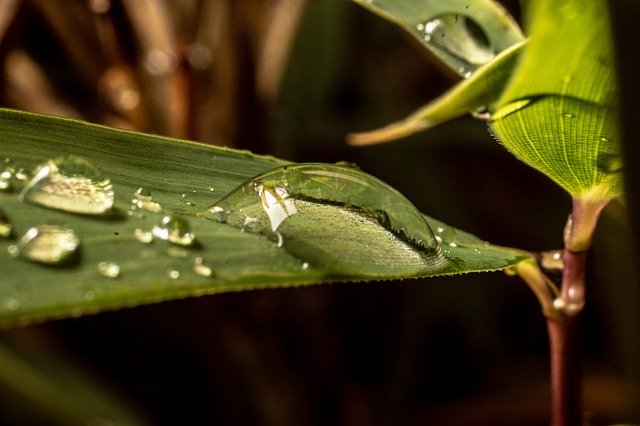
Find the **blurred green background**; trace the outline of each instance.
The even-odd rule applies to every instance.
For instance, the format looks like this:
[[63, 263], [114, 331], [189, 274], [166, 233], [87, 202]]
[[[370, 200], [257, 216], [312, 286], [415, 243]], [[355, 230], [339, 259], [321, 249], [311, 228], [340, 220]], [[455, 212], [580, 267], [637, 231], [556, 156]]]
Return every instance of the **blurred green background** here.
[[[467, 117], [391, 144], [362, 148], [348, 147], [345, 134], [380, 127], [403, 117], [456, 83], [456, 77], [446, 72], [415, 41], [385, 21], [345, 0], [87, 0], [4, 0], [0, 2], [0, 98], [1, 106], [72, 117], [114, 126], [248, 149], [294, 161], [350, 161], [397, 188], [425, 213], [496, 244], [536, 251], [561, 248], [563, 226], [570, 209], [570, 198], [548, 179], [517, 161], [487, 133], [485, 124]], [[94, 424], [119, 423], [87, 402], [56, 411], [44, 402], [37, 376], [64, 383], [56, 388], [60, 398], [76, 398], [71, 383], [86, 382], [107, 392], [119, 409], [136, 414], [135, 421], [153, 424], [366, 425], [426, 424], [535, 425], [548, 422], [548, 351], [545, 322], [535, 298], [519, 279], [496, 273], [410, 281], [349, 284], [228, 294], [182, 300], [0, 331], [1, 343], [12, 356], [0, 363], [0, 424], [71, 424], [83, 417], [72, 414], [82, 409]], [[640, 422], [640, 295], [624, 208], [614, 203], [604, 213], [590, 258], [584, 334], [585, 408], [592, 423]], [[31, 366], [9, 377], [18, 359]], [[504, 4], [518, 18], [520, 11], [517, 2]]]

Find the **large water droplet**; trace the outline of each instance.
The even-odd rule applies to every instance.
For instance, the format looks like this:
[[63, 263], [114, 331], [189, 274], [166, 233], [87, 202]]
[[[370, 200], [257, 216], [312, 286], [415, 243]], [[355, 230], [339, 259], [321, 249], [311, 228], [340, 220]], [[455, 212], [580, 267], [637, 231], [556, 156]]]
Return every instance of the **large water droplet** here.
[[495, 52], [482, 28], [470, 17], [458, 14], [445, 14], [417, 24], [415, 28], [422, 39], [434, 50], [436, 54], [442, 56], [448, 62], [452, 62], [460, 75], [466, 78], [477, 68], [495, 57]]
[[35, 262], [52, 265], [59, 265], [69, 263], [75, 259], [80, 245], [80, 240], [72, 229], [55, 225], [41, 225], [29, 229], [22, 237], [17, 244], [11, 245], [8, 249], [9, 254], [15, 257], [19, 256]]
[[189, 246], [193, 244], [195, 240], [195, 235], [191, 232], [189, 224], [185, 219], [175, 216], [165, 216], [153, 227], [152, 231], [153, 235], [158, 238], [178, 245]]
[[72, 156], [47, 161], [35, 168], [33, 177], [27, 184], [20, 195], [20, 199], [51, 208], [81, 214], [104, 214], [112, 208], [114, 199], [114, 192], [111, 184], [93, 164], [83, 158]]
[[12, 236], [13, 232], [13, 226], [9, 219], [1, 209], [0, 210], [0, 237], [5, 238], [9, 238]]
[[[441, 266], [443, 261], [437, 241], [421, 213], [401, 194], [380, 180], [357, 170], [329, 164], [299, 164], [277, 168], [247, 181], [209, 209], [204, 215], [247, 232], [264, 235], [303, 261], [339, 273], [368, 273], [372, 262], [382, 269], [394, 262], [394, 257], [412, 257], [418, 270]], [[378, 243], [372, 243], [371, 237], [375, 233]], [[355, 253], [351, 259], [349, 252]]]

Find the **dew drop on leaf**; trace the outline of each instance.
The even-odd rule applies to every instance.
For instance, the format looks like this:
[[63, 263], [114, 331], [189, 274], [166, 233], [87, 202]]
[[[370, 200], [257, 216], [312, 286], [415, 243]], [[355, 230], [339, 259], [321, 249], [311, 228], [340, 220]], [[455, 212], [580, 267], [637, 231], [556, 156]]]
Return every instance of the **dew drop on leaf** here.
[[29, 229], [15, 245], [11, 245], [8, 249], [9, 254], [14, 257], [21, 257], [34, 262], [52, 265], [60, 265], [67, 264], [76, 259], [80, 242], [80, 240], [72, 229], [56, 225], [40, 225]]
[[310, 163], [284, 166], [274, 169], [247, 181], [209, 208], [204, 216], [235, 227], [248, 233], [261, 234], [305, 263], [337, 273], [350, 274], [370, 274], [372, 267], [391, 270], [398, 261], [415, 264], [416, 272], [438, 267], [444, 262], [438, 242], [421, 213], [400, 193], [376, 178], [358, 170], [335, 165]]
[[457, 63], [457, 70], [460, 75], [466, 78], [479, 66], [486, 63], [495, 57], [495, 52], [482, 28], [470, 17], [459, 14], [444, 14], [419, 23], [415, 28], [422, 40], [435, 50], [437, 54]]
[[151, 212], [160, 212], [162, 209], [161, 205], [155, 201], [152, 196], [150, 191], [146, 188], [140, 187], [134, 193], [131, 202], [131, 204], [128, 215], [139, 217], [144, 217], [143, 213], [139, 212], [139, 210], [143, 210]]
[[83, 214], [96, 215], [104, 214], [112, 208], [114, 200], [114, 194], [112, 185], [109, 179], [105, 178], [95, 165], [82, 158], [74, 156], [70, 156], [46, 161], [35, 168], [32, 177], [20, 194], [20, 199], [51, 208], [64, 211]]
[[153, 233], [150, 231], [146, 231], [140, 228], [137, 228], [134, 232], [134, 236], [136, 240], [142, 243], [147, 244], [153, 242], [154, 238]]
[[13, 234], [13, 226], [9, 219], [4, 212], [0, 209], [0, 237], [5, 238], [10, 238]]
[[193, 268], [195, 273], [201, 276], [207, 277], [211, 277], [213, 274], [213, 269], [205, 263], [202, 257], [197, 257], [194, 259], [194, 263]]
[[111, 262], [103, 261], [98, 264], [97, 268], [100, 274], [106, 277], [113, 278], [117, 278], [120, 274], [120, 267], [116, 262]]
[[154, 236], [162, 240], [168, 241], [174, 244], [185, 246], [189, 246], [193, 244], [195, 240], [195, 236], [191, 231], [189, 223], [183, 218], [175, 216], [165, 216], [151, 229]]

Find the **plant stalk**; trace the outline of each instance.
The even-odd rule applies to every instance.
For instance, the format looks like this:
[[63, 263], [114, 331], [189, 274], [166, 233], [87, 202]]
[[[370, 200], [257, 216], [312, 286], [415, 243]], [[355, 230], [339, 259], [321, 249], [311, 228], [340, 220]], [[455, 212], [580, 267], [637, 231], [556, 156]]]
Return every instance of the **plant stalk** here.
[[576, 426], [582, 424], [581, 383], [581, 343], [580, 328], [582, 315], [580, 313], [584, 304], [585, 286], [584, 280], [587, 252], [583, 251], [576, 253], [565, 249], [563, 253], [564, 267], [563, 273], [562, 292], [559, 298], [553, 302], [556, 307], [566, 314], [559, 318], [547, 318], [550, 347], [552, 408], [551, 419], [551, 426]]

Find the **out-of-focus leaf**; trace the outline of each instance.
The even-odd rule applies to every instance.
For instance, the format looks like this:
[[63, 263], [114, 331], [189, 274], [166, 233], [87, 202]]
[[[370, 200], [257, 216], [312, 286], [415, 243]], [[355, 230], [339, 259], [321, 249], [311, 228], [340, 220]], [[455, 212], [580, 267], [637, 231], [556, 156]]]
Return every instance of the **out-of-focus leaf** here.
[[451, 119], [471, 113], [479, 114], [488, 113], [493, 108], [493, 104], [498, 100], [505, 86], [525, 44], [524, 40], [502, 51], [497, 57], [481, 67], [468, 78], [463, 80], [443, 95], [421, 108], [405, 119], [377, 130], [349, 135], [348, 140], [351, 145], [366, 145], [385, 142], [407, 136], [420, 131], [428, 129]]
[[[338, 281], [407, 278], [503, 269], [529, 256], [521, 251], [493, 246], [430, 218], [416, 219], [415, 207], [393, 189], [369, 175], [345, 168], [343, 181], [334, 181], [334, 165], [326, 166], [332, 173], [318, 174], [324, 186], [310, 182], [320, 195], [313, 194], [303, 181], [301, 194], [294, 193], [295, 187], [288, 179], [256, 185], [254, 180], [245, 185], [249, 202], [245, 223], [222, 223], [211, 219], [211, 205], [254, 176], [288, 163], [274, 158], [149, 135], [120, 131], [80, 122], [7, 110], [0, 110], [0, 156], [12, 176], [13, 190], [0, 190], [0, 208], [13, 228], [13, 238], [0, 238], [0, 322], [6, 325], [93, 312], [201, 294]], [[27, 171], [48, 160], [71, 155], [80, 157], [98, 167], [111, 182], [115, 196], [113, 207], [104, 215], [75, 214], [20, 200], [20, 169]], [[73, 231], [80, 241], [79, 250], [63, 264], [45, 265], [20, 256], [13, 258], [19, 238], [34, 226], [54, 224]], [[186, 220], [196, 241], [192, 246], [181, 246], [157, 239], [146, 245], [138, 238], [168, 215]], [[270, 205], [275, 211], [284, 206], [291, 216], [291, 201], [300, 212], [286, 222], [295, 224], [281, 242], [275, 232], [269, 235], [251, 232], [259, 215]], [[393, 233], [382, 224], [394, 222], [394, 211], [408, 211], [414, 221], [431, 227], [421, 232], [432, 235], [438, 249], [423, 252], [411, 243], [412, 234], [398, 225]], [[368, 206], [351, 205], [341, 196], [358, 191], [353, 185], [370, 185], [381, 192]], [[134, 193], [142, 186], [163, 210], [131, 209]], [[43, 192], [59, 189], [75, 198], [87, 193], [74, 191], [80, 179], [60, 179]], [[37, 254], [46, 258], [52, 247], [44, 246]], [[291, 199], [287, 201], [282, 188], [291, 190]], [[64, 238], [63, 243], [74, 245], [74, 239]], [[180, 224], [176, 231], [187, 231]], [[398, 238], [406, 232], [408, 239]]]
[[499, 3], [489, 0], [354, 0], [359, 4], [386, 19], [396, 24], [416, 38], [445, 64], [462, 77], [469, 77], [477, 68], [493, 59], [498, 53], [523, 40], [522, 34], [517, 24]]

